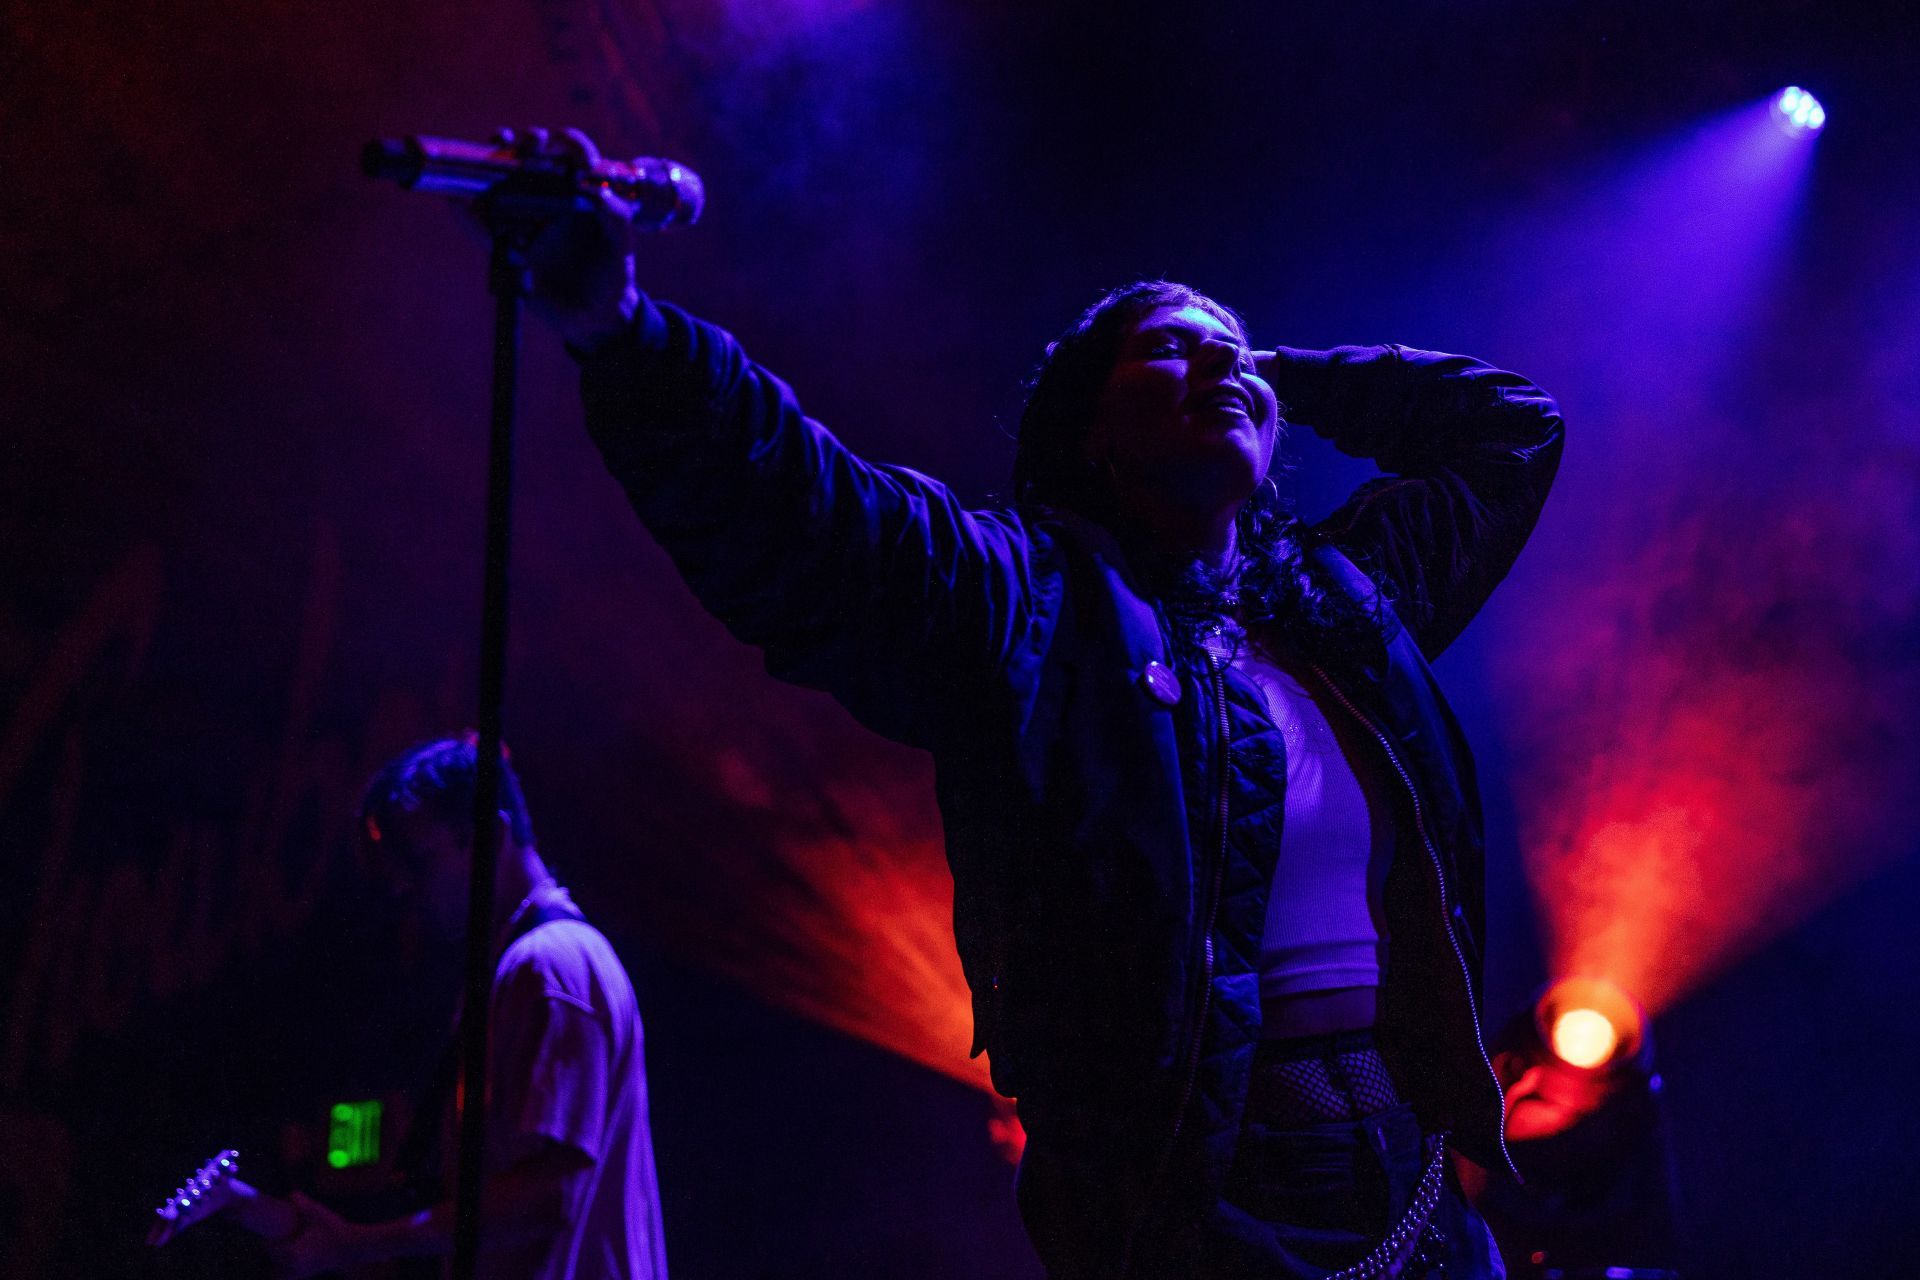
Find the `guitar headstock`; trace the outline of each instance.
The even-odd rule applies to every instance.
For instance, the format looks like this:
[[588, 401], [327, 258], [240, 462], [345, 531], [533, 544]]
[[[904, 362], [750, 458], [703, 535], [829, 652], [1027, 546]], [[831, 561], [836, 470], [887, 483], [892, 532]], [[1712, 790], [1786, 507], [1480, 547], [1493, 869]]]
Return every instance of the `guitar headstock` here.
[[162, 1246], [184, 1230], [217, 1214], [230, 1205], [236, 1197], [236, 1177], [239, 1167], [239, 1156], [237, 1150], [228, 1149], [222, 1151], [195, 1171], [155, 1212], [156, 1221], [151, 1226], [145, 1242], [151, 1246]]

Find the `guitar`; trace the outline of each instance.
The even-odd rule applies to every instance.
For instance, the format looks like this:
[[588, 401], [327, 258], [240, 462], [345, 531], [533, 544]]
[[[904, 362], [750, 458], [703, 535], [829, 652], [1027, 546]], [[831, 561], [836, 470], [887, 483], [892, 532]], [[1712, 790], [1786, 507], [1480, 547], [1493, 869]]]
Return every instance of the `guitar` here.
[[237, 1150], [226, 1149], [195, 1171], [155, 1212], [155, 1219], [146, 1238], [147, 1246], [162, 1247], [184, 1231], [217, 1215], [226, 1215], [245, 1230], [272, 1242], [290, 1237], [300, 1226], [300, 1211], [290, 1202], [260, 1192], [238, 1177], [239, 1157]]

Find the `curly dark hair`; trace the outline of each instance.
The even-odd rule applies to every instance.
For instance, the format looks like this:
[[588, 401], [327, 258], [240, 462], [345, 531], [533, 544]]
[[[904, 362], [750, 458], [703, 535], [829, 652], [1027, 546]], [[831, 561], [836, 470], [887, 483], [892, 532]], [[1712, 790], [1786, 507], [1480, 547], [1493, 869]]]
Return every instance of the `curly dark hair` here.
[[[1027, 398], [1020, 416], [1012, 482], [1015, 503], [1068, 510], [1120, 532], [1123, 522], [1107, 471], [1082, 455], [1101, 393], [1128, 333], [1144, 317], [1160, 307], [1197, 307], [1220, 319], [1244, 343], [1247, 329], [1238, 313], [1187, 285], [1163, 280], [1142, 280], [1110, 291], [1094, 302], [1050, 345], [1027, 383]], [[1176, 616], [1215, 618], [1230, 612], [1231, 598], [1241, 603], [1240, 616], [1317, 657], [1337, 661], [1380, 639], [1384, 620], [1338, 587], [1307, 553], [1316, 537], [1273, 485], [1261, 485], [1235, 516], [1240, 564], [1226, 574], [1193, 560], [1154, 556], [1137, 567]]]

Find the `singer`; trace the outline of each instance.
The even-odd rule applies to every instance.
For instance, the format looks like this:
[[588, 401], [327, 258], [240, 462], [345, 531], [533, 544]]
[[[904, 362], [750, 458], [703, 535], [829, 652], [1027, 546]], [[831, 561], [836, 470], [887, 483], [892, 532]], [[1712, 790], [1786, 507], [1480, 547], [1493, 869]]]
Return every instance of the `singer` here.
[[[1480, 1037], [1484, 842], [1472, 758], [1429, 668], [1504, 578], [1537, 521], [1562, 452], [1562, 421], [1553, 399], [1524, 379], [1469, 359], [1389, 345], [1255, 351], [1235, 312], [1183, 285], [1143, 281], [1103, 296], [1045, 350], [1022, 415], [1010, 507], [969, 511], [936, 480], [855, 458], [727, 333], [635, 289], [627, 207], [608, 194], [599, 213], [558, 219], [535, 246], [535, 300], [580, 362], [588, 428], [637, 512], [706, 605], [786, 679], [831, 692], [873, 730], [933, 752], [955, 893], [956, 939], [997, 1089], [1017, 1099], [1029, 1140], [1016, 1185], [1029, 1235], [1053, 1277], [1502, 1276], [1486, 1227], [1458, 1195], [1447, 1147], [1504, 1172], [1503, 1099]], [[1293, 519], [1268, 474], [1279, 431], [1303, 423], [1384, 473], [1316, 526]], [[591, 142], [574, 133], [519, 146], [597, 164]]]

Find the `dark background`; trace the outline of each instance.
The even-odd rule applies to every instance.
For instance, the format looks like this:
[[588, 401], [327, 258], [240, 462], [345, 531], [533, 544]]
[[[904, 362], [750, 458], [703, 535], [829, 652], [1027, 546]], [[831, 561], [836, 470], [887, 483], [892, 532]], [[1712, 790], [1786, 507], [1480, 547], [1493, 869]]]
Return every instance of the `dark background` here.
[[[1692, 1277], [1900, 1273], [1912, 1260], [1919, 870], [1910, 822], [1920, 580], [1920, 200], [1914, 30], [1905, 6], [1788, 3], [970, 4], [837, 0], [521, 0], [292, 6], [80, 0], [11, 8], [0, 73], [0, 859], [0, 1266], [10, 1275], [134, 1274], [146, 1212], [191, 1166], [230, 1143], [268, 1186], [313, 1185], [299, 1135], [335, 1099], [404, 1092], [438, 1051], [451, 994], [448, 962], [366, 890], [346, 822], [359, 781], [390, 752], [471, 718], [488, 330], [482, 250], [436, 202], [359, 178], [357, 148], [376, 133], [482, 137], [498, 123], [581, 124], [614, 152], [674, 155], [705, 175], [711, 210], [700, 229], [646, 243], [644, 284], [730, 326], [858, 450], [941, 476], [981, 503], [1000, 491], [1021, 379], [1046, 340], [1100, 289], [1150, 274], [1189, 280], [1243, 310], [1259, 339], [1307, 347], [1382, 341], [1473, 353], [1536, 378], [1566, 404], [1572, 438], [1560, 490], [1510, 584], [1439, 668], [1479, 748], [1492, 825], [1490, 1017], [1503, 1017], [1576, 960], [1607, 967], [1656, 1007]], [[656, 1147], [676, 1275], [1033, 1276], [967, 1029], [925, 760], [866, 736], [826, 699], [779, 686], [692, 603], [598, 466], [557, 343], [528, 342], [508, 734], [549, 856], [634, 969], [648, 1023]], [[1833, 120], [1812, 151], [1742, 140], [1755, 104], [1791, 81], [1819, 91]], [[1364, 472], [1309, 439], [1290, 446], [1302, 508], [1322, 511]], [[176, 1271], [220, 1265], [216, 1245], [186, 1246]]]

